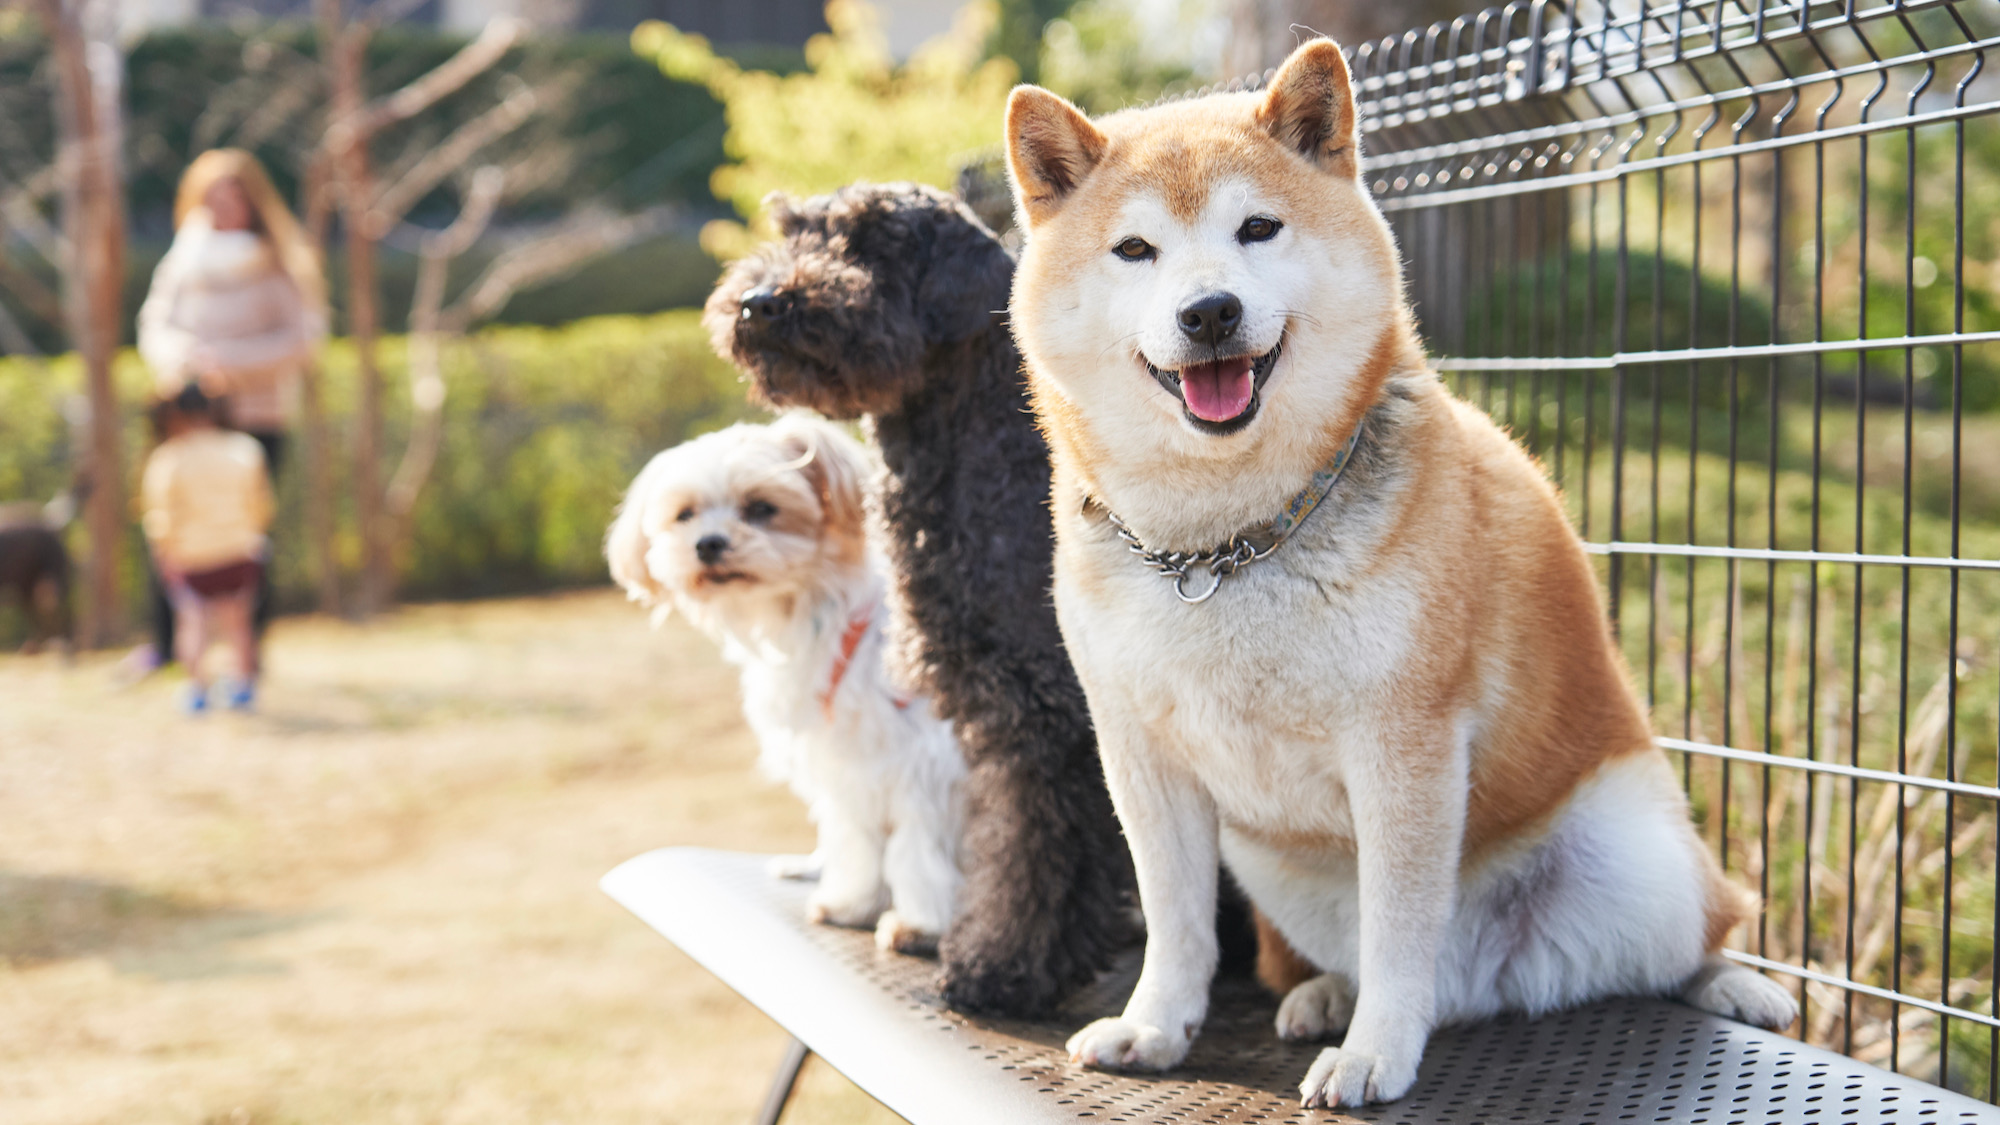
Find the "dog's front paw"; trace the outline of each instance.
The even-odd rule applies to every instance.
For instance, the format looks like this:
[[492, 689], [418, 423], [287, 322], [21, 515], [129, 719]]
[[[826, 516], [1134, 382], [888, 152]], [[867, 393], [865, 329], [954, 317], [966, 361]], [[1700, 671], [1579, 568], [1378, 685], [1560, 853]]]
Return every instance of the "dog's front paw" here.
[[1300, 1087], [1303, 1106], [1335, 1109], [1396, 1100], [1406, 1094], [1416, 1078], [1416, 1059], [1403, 1060], [1331, 1047], [1323, 1050], [1309, 1070]]
[[766, 862], [766, 871], [770, 877], [783, 880], [815, 881], [820, 878], [822, 865], [819, 855], [815, 853], [807, 855], [774, 855]]
[[1784, 1030], [1798, 1018], [1798, 1006], [1791, 994], [1776, 982], [1744, 966], [1729, 963], [1697, 978], [1697, 983], [1683, 993], [1683, 1000], [1693, 1006], [1712, 1013], [1770, 1030]]
[[1330, 973], [1309, 979], [1290, 990], [1283, 999], [1275, 1021], [1276, 1032], [1281, 1039], [1310, 1041], [1324, 1038], [1346, 1029], [1354, 1012], [1354, 998], [1344, 979]]
[[893, 909], [883, 913], [876, 925], [875, 935], [878, 948], [884, 951], [913, 956], [935, 956], [940, 935], [911, 924]]
[[1152, 1026], [1120, 1018], [1106, 1018], [1095, 1021], [1070, 1038], [1066, 1046], [1071, 1061], [1105, 1069], [1166, 1070], [1178, 1065], [1188, 1053], [1189, 1041], [1185, 1035], [1177, 1035]]
[[807, 902], [807, 917], [810, 922], [841, 927], [867, 929], [874, 927], [883, 911], [875, 899], [846, 900], [838, 897], [815, 894]]

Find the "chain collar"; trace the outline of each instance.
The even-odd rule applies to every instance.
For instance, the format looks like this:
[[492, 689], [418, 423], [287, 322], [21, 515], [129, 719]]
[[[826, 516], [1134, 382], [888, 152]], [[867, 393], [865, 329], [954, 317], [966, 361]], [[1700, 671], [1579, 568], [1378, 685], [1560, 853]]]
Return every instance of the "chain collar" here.
[[[1107, 519], [1131, 552], [1164, 578], [1172, 579], [1174, 593], [1184, 604], [1197, 605], [1212, 598], [1227, 578], [1276, 551], [1306, 520], [1331, 491], [1351, 459], [1362, 429], [1358, 426], [1348, 442], [1331, 459], [1315, 471], [1307, 486], [1293, 496], [1280, 514], [1261, 529], [1270, 542], [1260, 548], [1241, 531], [1221, 545], [1208, 550], [1192, 552], [1158, 551], [1149, 548], [1116, 513], [1104, 507]], [[1208, 574], [1207, 586], [1195, 594], [1188, 591], [1188, 578], [1197, 569]]]

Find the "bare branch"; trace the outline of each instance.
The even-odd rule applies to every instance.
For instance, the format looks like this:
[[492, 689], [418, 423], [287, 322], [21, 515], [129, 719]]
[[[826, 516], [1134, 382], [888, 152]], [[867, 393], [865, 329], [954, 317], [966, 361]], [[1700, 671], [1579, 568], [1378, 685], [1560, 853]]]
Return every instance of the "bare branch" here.
[[450, 227], [425, 237], [411, 316], [412, 331], [410, 365], [413, 416], [410, 442], [386, 493], [386, 511], [399, 528], [407, 530], [407, 518], [435, 462], [442, 436], [442, 410], [446, 395], [439, 354], [439, 316], [450, 262], [468, 249], [488, 225], [505, 187], [505, 175], [499, 168], [488, 165], [474, 173], [464, 208]]
[[56, 193], [61, 186], [61, 162], [50, 162], [31, 175], [17, 187], [0, 195], [0, 223], [22, 235], [44, 259], [52, 263], [60, 263], [66, 253], [63, 235], [41, 212], [41, 204]]
[[338, 151], [365, 140], [387, 126], [415, 116], [461, 88], [494, 65], [523, 38], [528, 28], [526, 21], [502, 15], [489, 21], [480, 35], [439, 66], [390, 95], [362, 107], [357, 113], [334, 124], [328, 132], [328, 144]]
[[293, 67], [289, 77], [253, 112], [238, 126], [231, 138], [231, 143], [238, 147], [256, 148], [314, 106], [325, 97], [323, 74], [320, 67], [295, 53], [287, 52]]
[[[487, 227], [501, 199], [506, 179], [504, 170], [488, 164], [474, 172], [464, 208], [452, 225], [426, 236], [422, 253], [426, 258], [449, 260], [465, 253]], [[441, 288], [435, 298], [427, 303], [429, 320], [434, 324], [443, 299]]]
[[538, 110], [565, 95], [574, 80], [565, 78], [538, 88], [523, 87], [492, 108], [457, 129], [441, 143], [433, 147], [396, 182], [380, 192], [370, 210], [367, 229], [371, 237], [382, 238], [423, 197], [489, 145], [526, 123]]
[[500, 256], [457, 302], [442, 314], [441, 323], [449, 331], [462, 331], [471, 324], [500, 310], [515, 292], [568, 271], [597, 256], [615, 251], [669, 229], [678, 214], [678, 207], [664, 203], [633, 215], [599, 216], [564, 225], [561, 229]]
[[[318, 66], [294, 52], [278, 53], [267, 41], [253, 39], [245, 43], [241, 52], [243, 72], [211, 95], [191, 128], [189, 150], [199, 151], [214, 147], [233, 129], [240, 132], [246, 122], [268, 115], [273, 104], [299, 104], [316, 96]], [[273, 68], [274, 61], [281, 61], [299, 73], [287, 74], [284, 68]]]
[[0, 304], [0, 354], [24, 355], [33, 357], [42, 355], [40, 351], [4, 304]]
[[0, 249], [0, 289], [4, 289], [32, 314], [48, 322], [58, 324], [63, 322], [65, 314], [60, 296], [33, 274], [16, 265]]

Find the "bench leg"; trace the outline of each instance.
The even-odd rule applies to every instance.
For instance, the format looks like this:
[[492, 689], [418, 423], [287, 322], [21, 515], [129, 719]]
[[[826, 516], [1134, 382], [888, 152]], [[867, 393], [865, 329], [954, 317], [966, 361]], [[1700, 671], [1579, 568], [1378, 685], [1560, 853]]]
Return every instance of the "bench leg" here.
[[796, 1038], [790, 1038], [763, 1106], [756, 1119], [756, 1125], [777, 1125], [790, 1097], [799, 1074], [810, 1052], [808, 1047]]

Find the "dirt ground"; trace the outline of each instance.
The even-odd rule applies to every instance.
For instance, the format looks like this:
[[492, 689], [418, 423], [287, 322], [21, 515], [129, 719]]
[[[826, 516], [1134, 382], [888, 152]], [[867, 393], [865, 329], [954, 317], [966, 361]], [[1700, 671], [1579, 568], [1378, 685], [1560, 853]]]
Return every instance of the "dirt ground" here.
[[[750, 1119], [784, 1043], [778, 1028], [598, 892], [596, 878], [626, 857], [672, 843], [773, 851], [807, 849], [811, 833], [797, 801], [756, 777], [733, 676], [704, 641], [676, 623], [650, 632], [641, 613], [607, 593], [409, 609], [365, 627], [317, 619], [281, 619], [270, 639], [268, 686], [259, 715], [181, 717], [172, 704], [178, 676], [118, 689], [109, 658], [0, 657], [0, 1121], [18, 1125], [461, 1123], [740, 1123]], [[879, 1124], [899, 1120], [816, 1061], [786, 1125]]]

